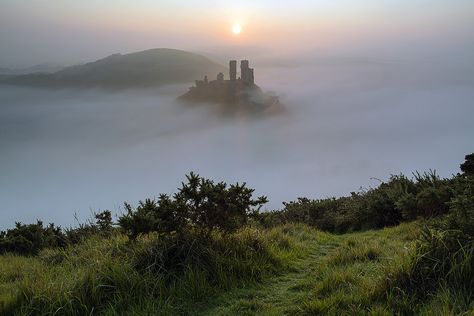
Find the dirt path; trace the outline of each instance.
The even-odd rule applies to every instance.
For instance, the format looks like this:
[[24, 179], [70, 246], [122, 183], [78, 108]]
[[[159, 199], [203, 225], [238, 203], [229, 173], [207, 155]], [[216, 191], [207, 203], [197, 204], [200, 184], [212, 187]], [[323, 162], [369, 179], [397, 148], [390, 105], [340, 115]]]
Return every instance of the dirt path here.
[[309, 254], [295, 261], [289, 272], [268, 279], [258, 284], [232, 290], [223, 294], [216, 298], [212, 305], [204, 310], [200, 311], [199, 315], [292, 315], [298, 312], [297, 308], [298, 304], [304, 297], [308, 290], [308, 279], [317, 267], [319, 261], [340, 244], [341, 238], [335, 236], [330, 239], [322, 242], [311, 242]]

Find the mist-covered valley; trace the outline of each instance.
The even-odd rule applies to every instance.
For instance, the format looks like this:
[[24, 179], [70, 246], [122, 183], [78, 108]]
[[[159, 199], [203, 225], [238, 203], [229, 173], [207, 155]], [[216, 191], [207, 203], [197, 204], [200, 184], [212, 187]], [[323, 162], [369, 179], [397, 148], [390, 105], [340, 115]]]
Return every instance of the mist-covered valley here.
[[217, 181], [246, 182], [260, 195], [268, 195], [267, 209], [279, 208], [282, 201], [289, 201], [301, 196], [320, 198], [343, 195], [362, 187], [376, 185], [390, 174], [404, 173], [409, 175], [416, 170], [424, 171], [428, 165], [445, 177], [459, 171], [455, 168], [466, 154], [472, 151], [474, 132], [472, 121], [474, 114], [474, 69], [428, 62], [421, 64], [402, 62], [358, 61], [336, 62], [323, 60], [303, 66], [283, 67], [255, 66], [255, 81], [265, 90], [278, 94], [287, 111], [283, 114], [260, 118], [244, 115], [222, 116], [218, 105], [184, 105], [175, 99], [190, 86], [183, 84], [143, 90], [57, 89], [39, 89], [0, 85], [0, 195], [2, 218], [1, 228], [11, 227], [15, 221], [32, 222], [38, 219], [66, 226], [75, 224], [74, 212], [80, 221], [89, 217], [91, 212], [106, 209], [120, 214], [123, 201], [136, 204], [138, 200], [164, 193], [174, 193], [187, 172], [193, 171]]

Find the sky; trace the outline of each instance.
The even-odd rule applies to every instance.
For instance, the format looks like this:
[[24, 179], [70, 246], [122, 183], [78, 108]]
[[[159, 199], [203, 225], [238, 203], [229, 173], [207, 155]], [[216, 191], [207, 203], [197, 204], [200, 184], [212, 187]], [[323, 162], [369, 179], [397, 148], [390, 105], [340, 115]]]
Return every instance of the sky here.
[[[159, 1], [145, 0], [126, 1], [122, 0], [2, 0], [0, 6], [0, 67], [19, 68], [43, 63], [72, 64], [98, 59], [117, 52], [124, 53], [158, 47], [170, 47], [202, 52], [254, 56], [301, 58], [309, 56], [335, 56], [397, 60], [450, 59], [465, 64], [474, 54], [474, 2], [469, 0], [419, 0], [405, 1], [389, 0], [277, 1], [233, 1], [205, 0], [195, 1], [163, 0]], [[242, 24], [242, 34], [232, 35], [231, 28], [234, 23]]]

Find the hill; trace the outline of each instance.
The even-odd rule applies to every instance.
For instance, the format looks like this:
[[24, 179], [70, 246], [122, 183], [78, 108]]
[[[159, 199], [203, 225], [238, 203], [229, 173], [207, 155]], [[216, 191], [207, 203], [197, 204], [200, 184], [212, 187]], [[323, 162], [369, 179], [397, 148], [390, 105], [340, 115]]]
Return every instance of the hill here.
[[225, 67], [218, 64], [201, 55], [179, 50], [163, 48], [158, 48], [127, 54], [114, 54], [99, 60], [81, 65], [68, 67], [51, 74], [41, 73], [9, 76], [2, 79], [0, 83], [14, 85], [42, 87], [96, 87], [121, 89], [125, 88], [161, 86], [161, 85], [193, 82], [197, 78], [218, 72], [225, 71]]

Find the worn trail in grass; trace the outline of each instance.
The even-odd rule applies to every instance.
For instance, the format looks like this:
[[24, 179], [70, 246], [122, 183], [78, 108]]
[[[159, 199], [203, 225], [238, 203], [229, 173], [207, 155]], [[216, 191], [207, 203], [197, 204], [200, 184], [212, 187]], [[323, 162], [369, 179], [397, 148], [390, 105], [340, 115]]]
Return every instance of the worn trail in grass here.
[[412, 224], [404, 224], [398, 227], [375, 231], [338, 235], [318, 233], [318, 238], [306, 241], [307, 251], [292, 262], [286, 272], [274, 277], [267, 279], [260, 283], [232, 290], [213, 298], [209, 304], [199, 310], [199, 315], [280, 315], [359, 314], [384, 314], [388, 311], [382, 302], [373, 301], [372, 297], [385, 272], [389, 267], [405, 257], [412, 240], [416, 236], [417, 226]]
[[246, 315], [272, 315], [293, 314], [297, 311], [299, 303], [305, 296], [308, 290], [307, 281], [315, 271], [321, 259], [336, 248], [341, 243], [342, 237], [328, 234], [321, 234], [321, 237], [317, 240], [308, 241], [308, 253], [296, 259], [288, 269], [287, 272], [248, 287], [235, 289], [219, 296], [213, 301], [213, 303], [200, 311], [200, 315], [229, 315], [233, 314]]

